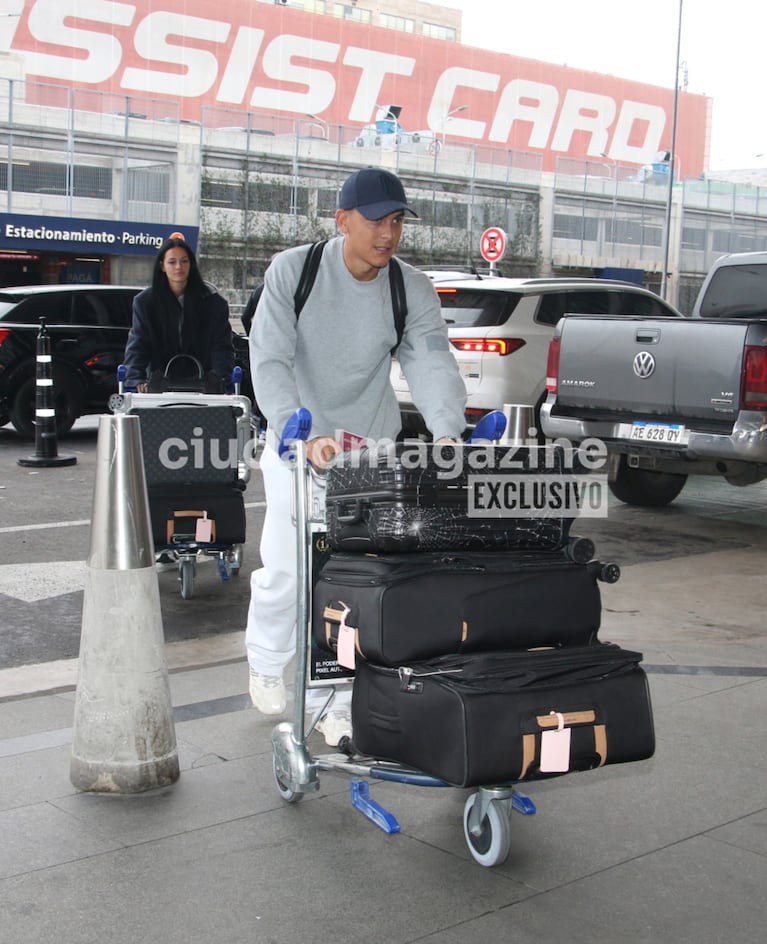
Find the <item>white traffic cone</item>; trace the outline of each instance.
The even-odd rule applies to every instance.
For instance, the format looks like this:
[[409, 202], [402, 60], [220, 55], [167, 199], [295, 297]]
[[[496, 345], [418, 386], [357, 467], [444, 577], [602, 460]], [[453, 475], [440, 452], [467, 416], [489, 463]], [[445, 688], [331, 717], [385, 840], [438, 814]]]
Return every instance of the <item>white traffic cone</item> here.
[[164, 645], [164, 637], [138, 417], [120, 414], [101, 416], [99, 422], [95, 482], [89, 558], [87, 562], [70, 773], [70, 780], [80, 791], [134, 793], [174, 783], [180, 775]]

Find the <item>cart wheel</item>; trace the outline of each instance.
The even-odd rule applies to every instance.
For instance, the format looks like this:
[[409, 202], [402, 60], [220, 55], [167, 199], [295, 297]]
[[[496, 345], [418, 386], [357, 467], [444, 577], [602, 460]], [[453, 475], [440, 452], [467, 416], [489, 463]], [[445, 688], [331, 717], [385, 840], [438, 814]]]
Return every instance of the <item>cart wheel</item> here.
[[179, 579], [181, 583], [181, 595], [183, 599], [190, 599], [193, 594], [195, 574], [195, 562], [194, 558], [185, 556], [180, 559], [179, 564]]
[[273, 754], [273, 772], [277, 789], [282, 799], [289, 803], [297, 803], [302, 799], [304, 794], [290, 789], [284, 783], [280, 778], [277, 769], [276, 757]]
[[232, 576], [238, 576], [242, 565], [243, 555], [243, 546], [238, 544], [233, 546], [229, 556], [229, 561], [230, 571]]
[[503, 863], [508, 857], [511, 841], [511, 828], [509, 815], [504, 806], [497, 800], [491, 800], [481, 824], [480, 835], [474, 835], [469, 829], [468, 823], [470, 814], [479, 795], [475, 793], [468, 797], [464, 809], [463, 821], [465, 838], [472, 856], [481, 866], [490, 867]]

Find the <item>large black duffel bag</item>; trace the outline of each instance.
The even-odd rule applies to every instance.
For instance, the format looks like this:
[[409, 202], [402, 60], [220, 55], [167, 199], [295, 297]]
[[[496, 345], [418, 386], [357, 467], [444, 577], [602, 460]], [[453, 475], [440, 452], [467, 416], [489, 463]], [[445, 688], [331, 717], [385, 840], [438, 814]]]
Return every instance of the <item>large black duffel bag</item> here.
[[352, 705], [353, 743], [359, 753], [402, 763], [456, 786], [480, 786], [535, 779], [649, 758], [654, 753], [654, 732], [649, 690], [639, 654], [608, 643], [576, 648], [447, 656], [392, 669], [361, 661], [355, 676]]
[[568, 559], [565, 553], [472, 552], [405, 554], [360, 554], [333, 552], [320, 570], [313, 589], [313, 626], [316, 642], [325, 649], [336, 652], [340, 623], [355, 630], [355, 649], [360, 658], [390, 666], [450, 653], [527, 648], [534, 646], [584, 646], [594, 641], [601, 622], [601, 600], [598, 582], [606, 568], [599, 560], [581, 564]]

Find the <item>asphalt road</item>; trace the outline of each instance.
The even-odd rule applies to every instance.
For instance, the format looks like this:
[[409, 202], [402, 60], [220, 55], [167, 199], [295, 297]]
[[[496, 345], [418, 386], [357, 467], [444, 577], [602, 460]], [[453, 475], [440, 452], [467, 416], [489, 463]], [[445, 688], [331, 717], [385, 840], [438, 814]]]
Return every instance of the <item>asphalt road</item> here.
[[[19, 466], [18, 459], [34, 454], [34, 445], [18, 439], [11, 427], [0, 428], [0, 669], [78, 657], [84, 577], [94, 487], [97, 417], [80, 420], [71, 433], [57, 442], [59, 455], [75, 455], [76, 465], [49, 468]], [[764, 567], [753, 562], [767, 559], [751, 552], [767, 550], [767, 483], [740, 489], [714, 479], [691, 478], [681, 496], [670, 506], [659, 510], [635, 509], [611, 500], [608, 518], [577, 521], [574, 532], [594, 539], [600, 559], [619, 563], [623, 569], [643, 563], [635, 578], [650, 582], [640, 588], [639, 597], [651, 604], [665, 575], [673, 573], [663, 562], [700, 559], [702, 567], [712, 567], [718, 553], [733, 555], [746, 552], [763, 579]], [[191, 600], [181, 599], [177, 570], [173, 566], [159, 573], [162, 614], [166, 641], [193, 640], [228, 635], [244, 628], [249, 597], [249, 573], [259, 564], [258, 545], [264, 509], [262, 483], [256, 470], [245, 493], [247, 512], [247, 539], [241, 576], [223, 582], [213, 561], [200, 565]], [[732, 612], [734, 624], [741, 600], [737, 580], [714, 586], [712, 573], [712, 588], [719, 611]], [[621, 606], [623, 581], [603, 591], [606, 612]], [[663, 586], [663, 613], [674, 619], [674, 586]]]
[[[34, 444], [20, 441], [11, 426], [0, 429], [0, 666], [4, 668], [78, 657], [86, 558], [89, 547], [97, 438], [97, 417], [81, 419], [70, 434], [58, 440], [58, 456], [76, 456], [76, 464], [51, 468], [19, 466], [17, 460], [34, 454]], [[241, 575], [222, 582], [215, 560], [207, 559], [198, 566], [192, 599], [182, 600], [176, 566], [161, 569], [158, 576], [166, 642], [193, 639], [244, 629], [249, 598], [249, 573], [259, 564], [258, 547], [264, 509], [261, 477], [255, 470], [245, 494], [247, 527]]]

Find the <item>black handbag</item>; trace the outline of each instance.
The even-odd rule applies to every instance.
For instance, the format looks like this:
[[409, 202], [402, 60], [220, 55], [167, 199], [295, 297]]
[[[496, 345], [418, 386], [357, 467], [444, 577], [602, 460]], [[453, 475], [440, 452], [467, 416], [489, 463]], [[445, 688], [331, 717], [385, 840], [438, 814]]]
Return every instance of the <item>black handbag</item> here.
[[179, 354], [172, 357], [166, 365], [165, 369], [153, 371], [148, 382], [147, 392], [152, 393], [176, 392], [187, 393], [221, 394], [225, 392], [224, 383], [222, 379], [212, 371], [205, 372], [199, 360], [190, 354]]

